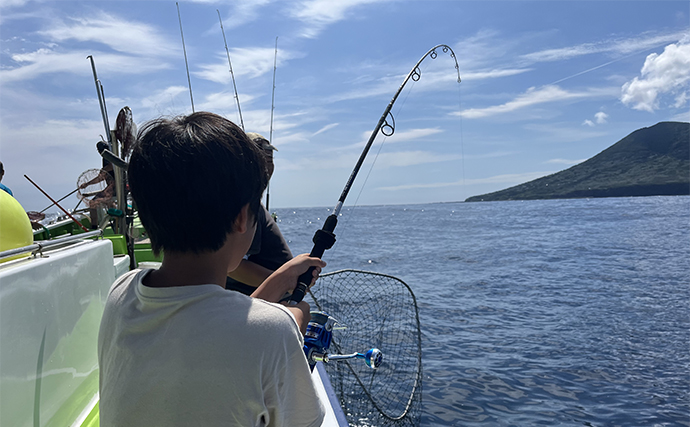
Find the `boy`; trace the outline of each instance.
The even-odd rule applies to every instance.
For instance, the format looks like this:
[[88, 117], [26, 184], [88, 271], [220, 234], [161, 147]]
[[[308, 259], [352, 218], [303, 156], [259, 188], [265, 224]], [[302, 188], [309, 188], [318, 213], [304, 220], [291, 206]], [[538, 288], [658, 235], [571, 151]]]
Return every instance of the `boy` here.
[[302, 334], [309, 319], [308, 304], [287, 308], [274, 303], [294, 288], [300, 274], [313, 265], [318, 272], [326, 263], [302, 254], [281, 267], [257, 288], [252, 298], [224, 289], [227, 270], [237, 266], [248, 249], [254, 235], [255, 217], [266, 182], [263, 154], [236, 125], [217, 115], [201, 112], [184, 117], [155, 120], [141, 130], [129, 164], [129, 183], [142, 223], [149, 234], [154, 251], [165, 250], [164, 262], [159, 270], [134, 270], [114, 282], [108, 296], [99, 334], [100, 398], [100, 424], [104, 426], [319, 426], [323, 417], [323, 410], [316, 395], [302, 347]]

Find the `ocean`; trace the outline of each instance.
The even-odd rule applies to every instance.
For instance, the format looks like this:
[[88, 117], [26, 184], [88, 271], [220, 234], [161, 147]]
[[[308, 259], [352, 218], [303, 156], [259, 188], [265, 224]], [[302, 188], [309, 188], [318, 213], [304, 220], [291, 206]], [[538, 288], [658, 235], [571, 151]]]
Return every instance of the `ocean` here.
[[[430, 204], [344, 207], [336, 230], [337, 244], [322, 257], [329, 264], [324, 271], [352, 268], [394, 275], [412, 287], [419, 305], [423, 347], [424, 386], [421, 426], [690, 426], [690, 196]], [[294, 254], [311, 251], [311, 239], [332, 209], [324, 208], [276, 209], [278, 223]]]

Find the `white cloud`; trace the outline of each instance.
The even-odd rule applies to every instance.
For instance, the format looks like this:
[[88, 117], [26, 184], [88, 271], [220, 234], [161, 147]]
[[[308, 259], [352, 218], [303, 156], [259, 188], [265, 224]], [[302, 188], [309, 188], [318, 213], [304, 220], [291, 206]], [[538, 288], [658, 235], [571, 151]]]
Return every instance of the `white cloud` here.
[[[444, 64], [436, 65], [441, 71], [427, 71], [423, 73], [420, 80], [415, 82], [409, 82], [406, 87], [410, 87], [413, 83], [416, 91], [444, 90], [453, 89], [457, 83], [458, 74], [454, 69], [454, 62], [445, 57], [441, 58], [443, 54], [439, 53], [437, 60], [441, 59]], [[367, 98], [385, 95], [392, 96], [408, 74], [398, 74], [393, 76], [388, 76], [376, 80], [374, 85], [370, 86], [363, 86], [360, 82], [356, 82], [358, 89], [330, 97], [329, 101], [334, 102]], [[461, 68], [460, 75], [463, 82], [505, 77], [511, 76], [530, 71], [529, 69], [496, 69], [484, 71], [470, 72], [462, 72]]]
[[544, 50], [523, 55], [522, 58], [532, 62], [543, 62], [560, 61], [569, 59], [580, 56], [599, 53], [608, 53], [627, 54], [639, 51], [650, 49], [666, 43], [678, 40], [687, 35], [685, 32], [677, 32], [668, 34], [644, 34], [638, 37], [611, 40], [602, 42], [592, 43], [588, 43], [562, 48]]
[[604, 112], [600, 111], [594, 114], [594, 121], [587, 119], [582, 123], [583, 126], [587, 126], [592, 127], [596, 126], [596, 124], [603, 124], [607, 123], [608, 114]]
[[22, 6], [29, 2], [29, 0], [0, 0], [0, 8], [6, 8], [18, 6]]
[[608, 114], [607, 114], [604, 112], [600, 111], [595, 114], [595, 119], [597, 124], [603, 124], [607, 123]]
[[514, 99], [503, 104], [482, 108], [474, 108], [452, 113], [451, 114], [467, 118], [481, 118], [511, 112], [535, 105], [577, 99], [588, 98], [601, 95], [600, 91], [574, 92], [568, 91], [556, 86], [551, 85], [539, 88], [531, 87], [523, 94], [519, 95]]
[[684, 111], [673, 116], [669, 119], [670, 121], [685, 122], [690, 122], [690, 111]]
[[395, 132], [389, 139], [390, 142], [398, 142], [414, 140], [426, 138], [426, 137], [443, 132], [443, 130], [436, 128], [419, 128], [400, 132]]
[[385, 153], [379, 155], [376, 164], [378, 168], [403, 167], [422, 164], [435, 163], [462, 159], [461, 155], [449, 155], [445, 153], [436, 153], [424, 151], [401, 151], [403, 152]]
[[661, 54], [654, 53], [647, 56], [641, 71], [641, 75], [623, 85], [622, 90], [621, 101], [634, 109], [652, 112], [658, 109], [661, 95], [669, 94], [675, 97], [675, 105], [684, 105], [687, 97], [686, 92], [690, 85], [690, 43], [679, 42], [675, 44], [668, 45]]
[[142, 107], [154, 109], [162, 113], [162, 107], [164, 106], [174, 105], [176, 100], [179, 95], [188, 91], [188, 88], [183, 86], [171, 86], [148, 97], [144, 98], [141, 102]]
[[[563, 143], [576, 142], [580, 143], [587, 140], [599, 139], [608, 135], [605, 131], [586, 129], [582, 127], [573, 127], [573, 123], [568, 120], [559, 122], [553, 121], [538, 123], [529, 123], [522, 126], [522, 128], [534, 133], [533, 138], [542, 140], [540, 141], [551, 143]], [[588, 121], [595, 125], [590, 119]], [[585, 126], [586, 122], [581, 125]]]
[[[104, 133], [103, 123], [97, 120], [59, 120], [52, 119], [37, 123], [33, 123], [20, 127], [14, 128], [3, 122], [2, 128], [3, 132], [3, 138], [6, 142], [3, 146], [3, 150], [14, 148], [20, 151], [29, 151], [45, 149], [49, 147], [84, 147], [85, 140], [87, 144], [91, 142], [95, 152], [95, 143], [100, 139], [99, 135]], [[45, 137], [50, 134], [50, 138]]]
[[383, 0], [340, 0], [336, 1], [330, 0], [306, 0], [293, 5], [290, 10], [291, 16], [307, 24], [302, 33], [302, 37], [312, 38], [316, 37], [325, 27], [346, 18], [351, 10], [361, 5], [380, 2]]
[[[395, 143], [420, 139], [443, 132], [443, 130], [436, 128], [420, 128], [418, 129], [412, 129], [405, 131], [395, 132], [391, 137], [386, 137], [379, 131], [375, 136], [376, 138], [385, 137], [386, 139], [386, 143]], [[371, 135], [371, 131], [364, 131], [361, 135], [361, 140], [356, 143], [337, 147], [332, 150], [339, 151], [357, 149], [363, 148], [367, 143]]]
[[[443, 162], [462, 159], [461, 155], [456, 155], [440, 154], [427, 151], [401, 151], [403, 152], [385, 153], [373, 157], [377, 169], [386, 168], [404, 167], [423, 164]], [[298, 171], [306, 168], [314, 170], [324, 170], [351, 169], [360, 154], [352, 150], [335, 155], [310, 157], [308, 158], [302, 157], [295, 159], [285, 159], [280, 168], [286, 170], [293, 170]]]
[[461, 77], [463, 81], [473, 81], [494, 78], [508, 77], [528, 72], [533, 70], [530, 68], [519, 68], [515, 69], [496, 69], [485, 71], [479, 71], [463, 73], [461, 70]]
[[553, 172], [531, 172], [522, 174], [509, 174], [497, 175], [485, 178], [471, 179], [461, 180], [449, 182], [444, 182], [424, 184], [412, 184], [384, 187], [379, 187], [378, 190], [393, 191], [416, 189], [440, 188], [456, 186], [463, 186], [481, 184], [500, 184], [515, 185], [526, 182], [548, 175], [555, 173]]
[[[239, 117], [239, 113], [237, 111], [237, 104], [234, 93], [230, 91], [222, 91], [224, 92], [211, 93], [206, 96], [203, 102], [198, 105], [198, 110], [205, 111], [216, 111], [233, 110], [233, 114]], [[243, 106], [247, 106], [256, 97], [246, 94], [238, 94], [240, 102], [240, 108]], [[243, 110], [243, 116], [249, 112]], [[231, 120], [235, 121], [232, 117]]]
[[179, 47], [166, 37], [161, 36], [156, 29], [149, 25], [137, 22], [124, 20], [113, 15], [102, 12], [95, 17], [71, 18], [65, 22], [61, 21], [55, 24], [52, 28], [37, 32], [55, 41], [61, 42], [68, 40], [75, 40], [81, 42], [95, 42], [104, 44], [117, 51], [129, 54], [150, 57], [158, 57], [178, 54]]
[[162, 69], [169, 68], [169, 64], [162, 61], [146, 61], [142, 62], [140, 58], [114, 54], [97, 54], [85, 51], [72, 51], [65, 54], [48, 49], [40, 49], [33, 52], [12, 55], [11, 59], [20, 66], [0, 70], [0, 80], [4, 84], [11, 82], [33, 79], [42, 75], [61, 72], [71, 73], [86, 76], [91, 76], [91, 68], [87, 56], [93, 54], [99, 71], [99, 77], [105, 71], [120, 74], [143, 74]]
[[[259, 9], [273, 2], [270, 0], [235, 0], [230, 4], [231, 10], [228, 14], [230, 18], [226, 19], [223, 19], [223, 26], [226, 28], [236, 28], [254, 21], [260, 16]], [[216, 2], [216, 0], [193, 0], [196, 2]]]
[[[240, 77], [254, 78], [273, 71], [274, 67], [274, 60], [278, 69], [291, 59], [302, 57], [303, 54], [280, 49], [278, 51], [277, 59], [275, 56], [275, 48], [261, 47], [250, 47], [248, 48], [238, 48], [230, 49], [230, 58], [232, 65], [233, 73], [236, 79]], [[217, 54], [218, 61], [211, 64], [202, 64], [198, 66], [202, 71], [191, 72], [192, 74], [200, 78], [218, 83], [227, 84], [231, 83], [232, 79], [227, 58], [227, 52], [224, 51]]]
[[311, 135], [311, 136], [315, 136], [334, 128], [338, 126], [340, 124], [338, 123], [332, 123], [323, 127]]

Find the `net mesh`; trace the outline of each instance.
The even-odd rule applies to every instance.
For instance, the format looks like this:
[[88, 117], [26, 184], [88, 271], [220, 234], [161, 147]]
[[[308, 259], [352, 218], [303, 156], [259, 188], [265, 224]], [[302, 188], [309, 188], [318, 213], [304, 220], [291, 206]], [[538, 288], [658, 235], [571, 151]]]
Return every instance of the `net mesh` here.
[[408, 285], [395, 277], [378, 273], [355, 270], [341, 270], [322, 274], [310, 291], [311, 304], [335, 318], [348, 329], [334, 331], [330, 353], [364, 352], [374, 346], [383, 352], [383, 363], [379, 369], [373, 371], [360, 360], [348, 360], [329, 363], [325, 366], [335, 391], [351, 426], [419, 426], [421, 414], [422, 384], [421, 333], [416, 298]]

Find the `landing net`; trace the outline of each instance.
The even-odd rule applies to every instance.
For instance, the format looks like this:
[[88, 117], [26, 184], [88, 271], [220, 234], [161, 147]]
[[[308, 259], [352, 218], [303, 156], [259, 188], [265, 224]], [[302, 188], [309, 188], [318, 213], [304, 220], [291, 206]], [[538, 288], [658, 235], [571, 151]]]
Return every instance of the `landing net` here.
[[107, 208], [115, 206], [114, 196], [115, 194], [114, 181], [108, 172], [102, 169], [88, 169], [81, 174], [77, 180], [77, 188], [78, 190], [77, 197], [83, 201], [88, 207], [93, 208], [102, 206]]
[[420, 422], [422, 392], [421, 335], [418, 310], [415, 296], [408, 285], [395, 277], [377, 273], [348, 269], [322, 274], [310, 292], [314, 305], [337, 320], [348, 329], [334, 330], [330, 353], [363, 352], [374, 346], [383, 352], [383, 363], [379, 369], [373, 370], [360, 361], [351, 360], [332, 362], [325, 365], [335, 391], [351, 426], [418, 426]]

